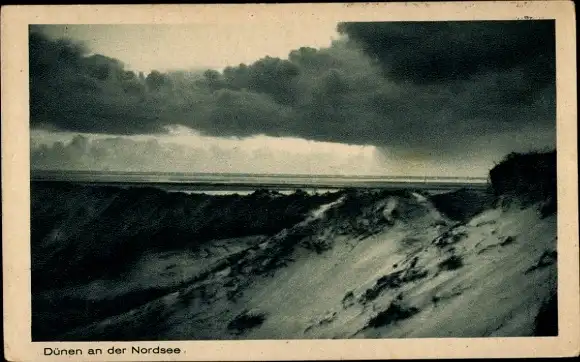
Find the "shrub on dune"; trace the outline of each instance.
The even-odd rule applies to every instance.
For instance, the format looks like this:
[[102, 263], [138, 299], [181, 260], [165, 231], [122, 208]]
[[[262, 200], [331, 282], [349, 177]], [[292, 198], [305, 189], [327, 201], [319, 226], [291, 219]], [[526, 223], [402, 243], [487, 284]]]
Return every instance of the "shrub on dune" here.
[[489, 171], [489, 179], [493, 190], [496, 196], [509, 196], [514, 197], [525, 203], [552, 200], [553, 203], [547, 207], [546, 211], [555, 210], [556, 191], [557, 183], [557, 163], [556, 150], [547, 152], [511, 153]]

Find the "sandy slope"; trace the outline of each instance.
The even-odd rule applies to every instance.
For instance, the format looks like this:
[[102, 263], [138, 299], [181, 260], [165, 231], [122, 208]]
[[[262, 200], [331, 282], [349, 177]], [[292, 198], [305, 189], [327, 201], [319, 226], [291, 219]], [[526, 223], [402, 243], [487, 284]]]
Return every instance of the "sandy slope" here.
[[113, 307], [90, 322], [61, 332], [59, 339], [215, 339], [441, 337], [526, 336], [536, 333], [536, 321], [540, 308], [556, 290], [556, 215], [541, 218], [537, 203], [523, 208], [517, 205], [489, 207], [466, 221], [455, 221], [441, 213], [425, 195], [412, 192], [351, 191], [342, 193], [324, 203], [314, 205], [301, 221], [274, 234], [214, 240], [195, 250], [147, 251], [121, 279], [103, 278], [75, 287], [46, 291], [45, 297], [66, 294], [89, 300], [107, 300], [122, 305], [128, 292], [158, 288], [156, 293], [144, 294], [121, 312]]
[[[295, 257], [297, 261], [275, 273], [275, 277], [259, 281], [247, 291], [243, 301], [226, 309], [233, 310], [246, 308], [263, 312], [268, 316], [260, 327], [249, 330], [243, 337], [253, 339], [282, 338], [408, 337], [426, 337], [459, 336], [463, 337], [533, 335], [534, 321], [540, 306], [555, 289], [556, 272], [555, 263], [530, 273], [525, 272], [535, 266], [544, 252], [555, 250], [555, 217], [540, 221], [534, 208], [523, 210], [490, 210], [477, 217], [467, 225], [455, 228], [451, 235], [463, 235], [457, 240], [444, 240], [451, 245], [437, 246], [432, 242], [443, 228], [428, 223], [429, 218], [412, 220], [410, 224], [400, 220], [392, 227], [378, 234], [355, 242], [349, 237], [340, 237], [335, 240], [332, 249], [320, 255], [297, 250]], [[394, 301], [405, 308], [416, 308], [417, 312], [412, 317], [379, 328], [365, 328], [369, 320], [388, 307]], [[419, 279], [402, 282], [400, 286], [384, 288], [374, 300], [363, 302], [362, 297], [365, 291], [373, 287], [379, 278], [398, 272], [405, 274], [417, 273]], [[461, 259], [464, 265], [454, 270], [443, 270], [438, 264], [454, 255]], [[349, 292], [353, 293], [353, 298], [341, 302]], [[507, 237], [511, 237], [514, 241], [502, 246]], [[224, 333], [219, 327], [214, 333]], [[181, 316], [173, 321], [178, 324]]]

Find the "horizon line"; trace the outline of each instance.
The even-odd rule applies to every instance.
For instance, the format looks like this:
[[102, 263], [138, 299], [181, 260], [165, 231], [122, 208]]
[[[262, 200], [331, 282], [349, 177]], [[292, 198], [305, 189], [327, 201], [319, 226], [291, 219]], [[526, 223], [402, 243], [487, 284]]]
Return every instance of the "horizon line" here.
[[437, 175], [410, 175], [364, 174], [357, 175], [351, 174], [319, 174], [297, 173], [254, 173], [232, 172], [211, 172], [189, 171], [133, 171], [111, 170], [88, 170], [66, 169], [34, 169], [30, 168], [31, 178], [34, 173], [38, 175], [43, 174], [65, 173], [74, 174], [88, 174], [131, 175], [207, 175], [234, 176], [251, 176], [274, 177], [318, 177], [327, 178], [332, 177], [355, 178], [407, 178], [424, 179], [428, 178], [453, 179], [487, 180], [488, 176], [459, 176]]

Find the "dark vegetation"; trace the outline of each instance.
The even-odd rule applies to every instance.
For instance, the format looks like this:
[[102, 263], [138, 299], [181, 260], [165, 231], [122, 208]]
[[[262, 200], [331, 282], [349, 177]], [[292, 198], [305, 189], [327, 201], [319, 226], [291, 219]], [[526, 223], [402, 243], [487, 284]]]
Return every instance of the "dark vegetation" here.
[[[414, 198], [409, 190], [367, 190], [347, 189], [344, 193], [345, 197], [343, 201], [335, 207], [327, 211], [327, 217], [332, 220], [338, 225], [337, 232], [343, 235], [347, 234], [359, 236], [360, 240], [381, 231], [386, 227], [392, 226], [395, 219], [411, 219], [420, 216], [425, 213], [424, 208], [416, 203]], [[382, 207], [377, 208], [377, 203], [385, 200], [388, 196], [401, 197], [399, 198], [414, 200], [411, 202], [405, 202], [397, 205], [390, 218], [386, 218], [382, 213]]]
[[557, 162], [556, 151], [546, 152], [514, 153], [509, 154], [498, 164], [489, 171], [489, 178], [493, 191], [496, 196], [510, 196], [515, 197], [525, 205], [540, 201], [549, 201], [543, 213], [555, 212], [556, 208], [557, 186]]
[[541, 307], [536, 317], [534, 335], [539, 336], [558, 336], [558, 302], [557, 293], [553, 293], [550, 297]]
[[[32, 293], [33, 316], [33, 320], [35, 328], [32, 329], [32, 336], [34, 341], [50, 340], [54, 340], [56, 336], [63, 332], [95, 322], [113, 316], [122, 314], [140, 306], [147, 302], [160, 298], [169, 293], [173, 289], [166, 287], [158, 287], [132, 291], [117, 297], [110, 299], [89, 300], [81, 297], [78, 298], [66, 295], [56, 298], [52, 297], [48, 298], [40, 298]], [[50, 313], [57, 310], [65, 317], [62, 318], [56, 318]], [[153, 328], [159, 329], [160, 325], [156, 324]]]
[[195, 250], [209, 240], [254, 235], [272, 235], [303, 220], [311, 210], [323, 204], [334, 201], [339, 194], [312, 195], [299, 192], [289, 195], [273, 195], [269, 191], [260, 190], [248, 196], [235, 195], [215, 196], [196, 194], [169, 193], [156, 188], [121, 188], [33, 182], [31, 186], [32, 203], [31, 209], [32, 286], [36, 289], [66, 285], [118, 274], [129, 267], [145, 250], [169, 250], [177, 248], [187, 248]]
[[421, 279], [427, 276], [428, 272], [423, 270], [419, 270], [412, 266], [407, 269], [394, 272], [379, 278], [372, 287], [368, 289], [361, 295], [360, 300], [361, 304], [365, 304], [376, 299], [385, 289], [396, 289], [409, 282]]
[[460, 268], [464, 265], [461, 257], [457, 255], [453, 255], [438, 264], [439, 268], [442, 270], [455, 270]]
[[506, 246], [514, 243], [515, 239], [515, 237], [511, 236], [507, 236], [505, 237], [504, 237], [502, 241], [501, 241], [499, 245], [502, 246]]
[[462, 222], [464, 222], [470, 219], [490, 206], [493, 200], [493, 195], [487, 191], [483, 190], [460, 189], [456, 191], [431, 196], [431, 200], [437, 209], [451, 219]]
[[557, 208], [556, 195], [557, 180], [556, 173], [556, 151], [546, 152], [512, 153], [508, 155], [490, 170], [489, 175], [490, 189], [484, 190], [462, 189], [452, 192], [435, 195], [429, 197], [437, 209], [451, 219], [461, 222], [465, 222], [500, 200], [508, 203], [515, 199], [521, 202], [523, 206], [542, 201], [539, 211], [541, 216], [545, 217], [554, 214]]
[[462, 226], [462, 224], [456, 224], [444, 232], [432, 241], [433, 244], [441, 248], [458, 242], [467, 236], [467, 232], [464, 231], [458, 228]]
[[315, 237], [308, 237], [304, 239], [301, 243], [302, 246], [308, 250], [314, 251], [318, 254], [322, 254], [325, 251], [331, 249], [332, 245], [332, 240], [326, 239], [322, 237], [318, 237], [314, 236]]
[[386, 326], [395, 322], [406, 319], [410, 317], [419, 312], [418, 308], [412, 307], [407, 307], [403, 306], [397, 302], [392, 302], [387, 309], [378, 313], [377, 315], [370, 319], [366, 326], [366, 328], [370, 327], [375, 328]]
[[228, 325], [227, 328], [241, 334], [250, 329], [260, 326], [266, 320], [266, 314], [255, 311], [244, 311], [244, 312], [235, 317]]
[[350, 292], [346, 293], [341, 302], [342, 305], [345, 309], [353, 305], [354, 305], [354, 299], [355, 299], [353, 291], [348, 291]]
[[526, 274], [553, 264], [557, 261], [557, 251], [555, 250], [545, 250], [539, 258], [536, 264], [532, 266], [525, 272]]

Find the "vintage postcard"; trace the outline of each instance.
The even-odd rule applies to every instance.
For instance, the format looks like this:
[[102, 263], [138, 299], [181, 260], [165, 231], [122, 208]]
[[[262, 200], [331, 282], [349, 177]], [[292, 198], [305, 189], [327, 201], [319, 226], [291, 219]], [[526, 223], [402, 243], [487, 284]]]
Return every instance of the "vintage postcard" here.
[[497, 2], [239, 5], [17, 6], [2, 8], [2, 198], [5, 356], [12, 361], [223, 361], [576, 356], [579, 352], [579, 285], [575, 28], [573, 3], [566, 1]]

